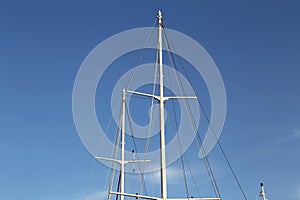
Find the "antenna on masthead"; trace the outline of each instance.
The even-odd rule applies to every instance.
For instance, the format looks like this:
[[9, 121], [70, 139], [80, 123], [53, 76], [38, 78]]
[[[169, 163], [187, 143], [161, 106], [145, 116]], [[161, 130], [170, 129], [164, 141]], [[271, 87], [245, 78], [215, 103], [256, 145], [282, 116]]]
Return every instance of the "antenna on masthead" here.
[[158, 18], [162, 18], [162, 15], [160, 10], [158, 10], [157, 18], [158, 16]]
[[262, 196], [264, 200], [266, 200], [266, 195], [265, 194], [264, 187], [263, 183], [260, 183], [261, 190], [259, 195], [261, 198]]

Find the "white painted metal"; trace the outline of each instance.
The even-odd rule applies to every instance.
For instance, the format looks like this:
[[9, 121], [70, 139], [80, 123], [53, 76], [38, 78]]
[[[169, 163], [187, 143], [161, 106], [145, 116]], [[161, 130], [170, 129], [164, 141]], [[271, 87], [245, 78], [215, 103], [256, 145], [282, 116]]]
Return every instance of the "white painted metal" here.
[[196, 198], [192, 197], [194, 198], [169, 198], [171, 199], [168, 198], [167, 200], [220, 200], [220, 198]]
[[[123, 89], [122, 94], [122, 110], [121, 117], [122, 115], [121, 129], [121, 157], [119, 161], [118, 159], [106, 158], [97, 156], [94, 158], [109, 161], [116, 162], [120, 164], [120, 171], [121, 175], [120, 180], [120, 193], [122, 194], [125, 192], [124, 189], [125, 183], [124, 179], [125, 173], [125, 164], [131, 163], [142, 162], [148, 162], [151, 160], [126, 160], [125, 162], [125, 109], [126, 97], [126, 93], [125, 89]], [[120, 195], [120, 200], [124, 200], [124, 196], [125, 195]]]
[[[107, 158], [97, 156], [94, 158], [101, 160], [111, 161], [116, 162], [120, 164], [122, 163], [122, 161], [117, 159]], [[150, 160], [137, 160], [133, 159], [131, 160], [126, 160], [125, 159], [124, 164], [132, 163], [143, 162], [150, 162]]]
[[[125, 162], [124, 164], [125, 157], [124, 159], [125, 145], [125, 95], [126, 97], [125, 89], [123, 89], [122, 94], [122, 126], [121, 143], [121, 171], [120, 188], [120, 192], [123, 193], [124, 193], [124, 178], [125, 172], [124, 174], [125, 166]], [[122, 194], [120, 197], [120, 200], [124, 200], [124, 196]]]
[[[165, 101], [172, 99], [195, 99], [198, 97], [192, 96], [164, 96], [163, 68], [162, 57], [162, 28], [163, 28], [161, 11], [159, 11], [157, 16], [158, 20], [158, 53], [159, 75], [160, 95], [158, 96], [151, 94], [127, 90], [127, 91], [123, 90], [122, 97], [122, 128], [121, 151], [122, 151], [121, 156], [121, 160], [99, 157], [94, 158], [110, 161], [116, 162], [120, 164], [121, 174], [121, 188], [120, 192], [109, 191], [110, 195], [111, 194], [121, 195], [121, 200], [124, 200], [124, 196], [139, 198], [145, 199], [160, 200], [192, 200], [190, 199], [197, 200], [220, 200], [220, 198], [173, 198], [167, 199], [167, 176], [166, 163], [165, 140], [164, 115], [164, 105]], [[126, 92], [138, 95], [154, 98], [159, 101], [160, 107], [160, 150], [161, 184], [161, 197], [154, 197], [136, 194], [124, 193], [124, 170], [125, 164], [129, 163], [140, 162], [148, 162], [151, 160], [129, 160], [125, 161], [124, 155], [125, 137], [125, 100]]]
[[121, 160], [116, 159], [108, 158], [103, 157], [95, 156], [95, 159], [104, 160], [109, 161], [116, 162], [120, 164], [121, 164]]
[[164, 92], [163, 73], [162, 52], [162, 30], [163, 26], [162, 21], [162, 15], [160, 10], [159, 9], [157, 18], [158, 18], [158, 51], [159, 58], [158, 56], [159, 64], [159, 72], [160, 92], [160, 102], [159, 100], [160, 106], [160, 145], [161, 173], [161, 195], [163, 200], [167, 200], [167, 176], [166, 163], [165, 142], [165, 138], [164, 117]]
[[166, 96], [165, 98], [164, 96], [164, 101], [171, 99], [197, 99], [197, 97], [195, 96]]
[[154, 95], [145, 93], [139, 92], [128, 90], [125, 92], [135, 94], [148, 97], [154, 98], [158, 100], [159, 100], [159, 96]]
[[118, 192], [110, 191], [110, 194], [115, 194], [123, 196], [133, 197], [145, 199], [160, 200], [162, 200], [162, 198], [149, 196], [134, 194], [126, 193], [122, 193]]
[[[164, 116], [164, 102], [170, 99], [178, 99], [189, 98], [194, 99], [198, 97], [190, 96], [184, 97], [168, 96], [164, 97], [164, 92], [163, 71], [163, 64], [162, 59], [163, 61], [162, 50], [162, 30], [163, 26], [162, 21], [162, 15], [160, 9], [157, 16], [158, 20], [158, 53], [159, 75], [159, 84], [160, 88], [159, 92], [161, 94], [158, 96], [152, 94], [148, 94], [140, 92], [132, 91], [128, 90], [127, 92], [138, 95], [145, 96], [157, 99], [159, 101], [160, 107], [160, 156], [161, 184], [161, 198], [155, 198], [151, 197], [151, 199], [158, 199], [167, 200], [167, 175], [166, 162], [165, 141], [165, 137]], [[143, 198], [143, 197], [139, 195], [139, 198]], [[134, 195], [132, 195], [136, 197], [138, 196]]]
[[[141, 195], [137, 194], [133, 194], [125, 193], [115, 192], [111, 191], [110, 194], [115, 194], [123, 196], [133, 197], [138, 198], [146, 199], [159, 200], [163, 200], [162, 198], [149, 196]], [[166, 200], [220, 200], [220, 198], [169, 198]]]
[[[197, 99], [197, 97], [195, 96], [164, 96], [163, 99], [163, 101], [166, 101], [172, 99]], [[158, 100], [162, 99], [161, 98], [160, 96], [150, 94], [139, 92], [128, 90], [125, 92], [135, 94], [148, 97], [154, 98]]]

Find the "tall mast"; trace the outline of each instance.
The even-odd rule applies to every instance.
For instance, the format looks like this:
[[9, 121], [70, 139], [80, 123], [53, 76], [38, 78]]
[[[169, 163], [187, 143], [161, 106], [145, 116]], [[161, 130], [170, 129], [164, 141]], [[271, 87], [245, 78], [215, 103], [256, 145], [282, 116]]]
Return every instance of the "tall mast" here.
[[162, 52], [162, 30], [163, 26], [162, 21], [162, 15], [160, 9], [157, 16], [158, 20], [158, 50], [159, 70], [160, 90], [160, 141], [160, 149], [161, 169], [161, 195], [163, 200], [167, 200], [167, 189], [166, 170], [166, 162], [165, 143], [165, 139], [164, 118], [164, 98], [163, 77], [163, 73]]
[[[165, 138], [164, 115], [164, 102], [171, 99], [197, 99], [197, 96], [164, 96], [163, 70], [162, 53], [162, 31], [163, 27], [161, 10], [159, 10], [157, 15], [158, 23], [158, 54], [159, 76], [159, 85], [160, 87], [159, 96], [153, 94], [149, 94], [141, 92], [135, 91], [126, 90], [127, 93], [148, 97], [154, 98], [159, 101], [160, 107], [160, 153], [161, 187], [161, 197], [154, 197], [136, 194], [122, 193], [124, 192], [116, 192], [110, 191], [110, 194], [117, 194], [132, 197], [140, 198], [144, 199], [161, 200], [167, 200], [167, 192], [166, 159]], [[220, 198], [192, 198], [195, 200], [220, 200]], [[149, 160], [134, 160], [130, 161], [125, 161], [125, 165], [128, 162], [149, 162]], [[175, 200], [189, 200], [187, 199], [181, 198], [179, 199], [172, 199]], [[123, 162], [121, 161], [115, 161], [118, 162]]]

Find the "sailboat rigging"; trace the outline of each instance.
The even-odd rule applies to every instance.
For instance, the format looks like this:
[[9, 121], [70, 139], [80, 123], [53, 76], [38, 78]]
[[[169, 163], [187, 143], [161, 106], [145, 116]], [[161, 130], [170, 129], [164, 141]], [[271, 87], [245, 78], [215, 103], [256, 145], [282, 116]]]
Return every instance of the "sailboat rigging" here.
[[[124, 88], [122, 92], [122, 98], [121, 115], [120, 119], [121, 119], [120, 142], [116, 144], [121, 146], [120, 158], [107, 158], [99, 156], [94, 157], [97, 159], [108, 161], [119, 164], [120, 173], [117, 186], [117, 190], [112, 190], [112, 183], [110, 183], [110, 187], [108, 193], [108, 200], [110, 200], [114, 194], [117, 199], [124, 200], [125, 197], [129, 197], [139, 199], [164, 200], [191, 200], [189, 199], [198, 200], [222, 200], [213, 174], [207, 158], [204, 158], [204, 162], [211, 180], [216, 197], [202, 197], [186, 196], [186, 198], [179, 197], [175, 198], [168, 196], [167, 179], [168, 174], [166, 160], [166, 149], [165, 126], [165, 105], [167, 101], [186, 99], [194, 100], [199, 102], [197, 96], [184, 96], [166, 95], [164, 90], [163, 51], [163, 31], [164, 27], [162, 19], [162, 15], [161, 11], [158, 11], [157, 18], [158, 30], [157, 53], [157, 57], [158, 75], [159, 79], [158, 81], [159, 95], [152, 94], [136, 91], [129, 90], [128, 88]], [[160, 196], [150, 196], [137, 193], [127, 193], [125, 190], [125, 166], [130, 163], [146, 163], [151, 162], [151, 160], [143, 159], [136, 159], [134, 158], [126, 160], [124, 151], [125, 152], [126, 108], [126, 95], [128, 94], [150, 98], [158, 102], [159, 108], [159, 136], [160, 168]], [[247, 200], [247, 199], [227, 158], [219, 142], [218, 143], [225, 158], [244, 197]], [[197, 134], [198, 143], [201, 145], [202, 142], [199, 135]], [[144, 179], [143, 174], [141, 179]], [[205, 151], [201, 149], [206, 155]], [[207, 115], [204, 116], [208, 119]]]

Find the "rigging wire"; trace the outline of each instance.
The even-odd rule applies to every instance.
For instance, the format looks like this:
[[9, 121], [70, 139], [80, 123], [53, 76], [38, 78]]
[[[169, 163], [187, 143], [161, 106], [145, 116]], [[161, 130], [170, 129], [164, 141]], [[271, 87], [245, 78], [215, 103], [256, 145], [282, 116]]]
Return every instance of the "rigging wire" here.
[[[157, 22], [157, 19], [153, 22], [152, 29], [149, 35], [148, 36], [147, 40], [142, 51], [138, 60], [136, 66], [140, 65], [144, 52], [154, 31], [154, 27]], [[92, 183], [92, 179], [94, 172], [95, 164], [96, 160], [94, 157], [92, 164], [89, 181], [88, 188], [86, 194], [86, 200], [87, 200], [90, 192], [90, 190]], [[132, 79], [133, 78], [135, 73], [137, 69], [136, 67], [135, 69], [131, 75], [130, 79], [127, 84], [126, 88], [128, 88], [130, 86]], [[113, 119], [113, 115], [112, 115], [108, 124], [104, 132], [108, 132], [107, 131], [111, 124]], [[100, 143], [96, 152], [99, 152], [100, 148], [102, 145], [103, 140], [101, 140], [101, 143]], [[110, 199], [110, 195], [108, 193], [108, 199]], [[117, 108], [118, 106], [114, 107]], [[113, 172], [114, 171], [110, 172], [113, 173]], [[111, 185], [112, 183], [109, 184]], [[108, 186], [110, 187], [112, 186]], [[108, 179], [108, 176], [107, 177]]]
[[[206, 155], [205, 150], [202, 148], [201, 149], [205, 155], [204, 160], [206, 162], [204, 162], [208, 172], [214, 190], [217, 197], [220, 197], [220, 193], [218, 187], [216, 183], [215, 177], [212, 170], [207, 156]], [[196, 127], [197, 127], [192, 114], [190, 106], [187, 100], [188, 99], [184, 99], [185, 106], [188, 112], [189, 119], [192, 126], [194, 130], [198, 137], [197, 136], [198, 141], [201, 145], [202, 146], [202, 141], [199, 132]], [[173, 54], [171, 53], [170, 46], [165, 30], [164, 28], [163, 31], [165, 38], [166, 44], [171, 62], [173, 67], [178, 71]], [[186, 95], [184, 89], [182, 85], [181, 79], [179, 78], [177, 73], [174, 74], [177, 76], [175, 76], [180, 88], [182, 94]]]
[[[200, 197], [201, 197], [200, 191], [197, 184], [196, 183], [195, 178], [192, 173], [191, 168], [188, 161], [185, 157], [182, 151], [181, 145], [180, 143], [179, 132], [177, 135], [178, 142], [180, 147], [179, 146], [181, 157], [180, 156], [181, 161], [181, 165], [183, 170], [184, 181], [185, 185], [186, 193], [187, 198], [191, 197], [190, 196], [188, 188], [187, 180], [186, 176], [184, 163], [187, 163], [187, 164], [189, 171], [190, 175], [192, 178], [193, 183], [196, 189], [199, 198]], [[176, 111], [174, 101], [172, 101], [173, 112], [174, 114], [176, 125], [176, 131], [178, 131], [178, 123]], [[173, 91], [173, 89], [172, 84], [170, 78], [171, 77], [170, 73], [170, 69], [168, 68], [167, 67], [168, 79], [171, 91]], [[166, 109], [168, 113], [170, 112], [168, 110], [168, 109]], [[172, 126], [169, 127], [172, 129]], [[174, 130], [170, 131], [173, 132], [174, 132]], [[170, 116], [169, 114], [167, 115]], [[185, 162], [184, 161], [185, 159]]]
[[183, 154], [183, 157], [185, 161], [187, 164], [189, 171], [190, 174], [192, 178], [192, 180], [196, 189], [198, 196], [199, 197], [201, 198], [201, 194], [197, 184], [196, 183], [195, 177], [193, 176], [192, 171], [190, 165], [188, 161]]
[[[131, 121], [129, 114], [129, 111], [126, 103], [125, 102], [126, 115], [129, 122], [130, 132], [131, 130], [131, 137], [133, 141], [135, 151], [138, 153], [138, 150], [135, 139]], [[141, 174], [140, 172], [141, 178], [141, 185], [140, 192], [141, 194], [143, 189], [144, 189], [146, 196], [148, 192], [146, 188], [145, 181], [144, 173], [146, 165], [145, 162], [143, 167], [142, 168], [141, 163], [139, 163]], [[149, 136], [151, 132], [151, 128], [153, 113], [152, 108], [150, 111], [150, 119], [148, 132], [147, 136], [148, 136]], [[151, 138], [147, 137], [147, 143], [146, 141], [145, 152], [145, 156], [144, 160], [145, 160], [147, 155], [149, 144], [150, 139]], [[155, 91], [156, 76], [157, 66], [155, 69], [154, 77], [154, 81], [152, 95], [154, 95]], [[153, 107], [154, 103], [154, 99], [152, 96], [151, 104], [151, 108]], [[157, 63], [157, 59], [156, 57], [156, 62], [154, 63]], [[140, 97], [139, 95], [138, 97]], [[150, 38], [149, 39], [150, 41]], [[142, 58], [142, 55], [141, 56]], [[132, 81], [132, 78], [131, 79]]]
[[[216, 181], [206, 154], [205, 149], [201, 148], [205, 156], [204, 158], [205, 164], [208, 170], [210, 178], [211, 178], [216, 195], [220, 198], [220, 194], [217, 186]], [[232, 173], [236, 182], [244, 197], [247, 200], [246, 196], [237, 177], [221, 144], [219, 140], [217, 140], [218, 145]], [[199, 131], [196, 128], [196, 124], [193, 117], [190, 106], [185, 99], [185, 105], [189, 112], [189, 119], [192, 124], [194, 129], [196, 129], [197, 137], [198, 144], [202, 147], [202, 142]], [[163, 31], [167, 44], [169, 55], [173, 66], [177, 71], [177, 68], [173, 54], [170, 50], [170, 46], [164, 26]], [[189, 194], [184, 163], [184, 156], [180, 156], [183, 172], [186, 189], [187, 196], [189, 199]], [[206, 120], [214, 135], [217, 138], [214, 130], [211, 124], [207, 114], [204, 109], [199, 99], [198, 98], [198, 102], [204, 115]], [[148, 37], [147, 41], [144, 48], [143, 48], [139, 59], [136, 65], [137, 67], [141, 62], [142, 58], [147, 45], [153, 33], [154, 27]], [[135, 141], [131, 123], [130, 118], [128, 115], [128, 109], [125, 103], [127, 112], [127, 116], [129, 120], [131, 132], [131, 136], [133, 139], [136, 152], [137, 152], [137, 146]], [[142, 182], [141, 187], [143, 187], [147, 195], [147, 193], [144, 176], [145, 164], [141, 172]], [[109, 186], [110, 190], [112, 189], [114, 176], [114, 161], [112, 167], [111, 177]], [[177, 55], [179, 61], [187, 78], [190, 83], [190, 79], [187, 73], [180, 56]], [[172, 103], [176, 127], [176, 130], [178, 130], [178, 124], [177, 117], [175, 109], [174, 100]], [[93, 161], [89, 183], [89, 188], [87, 194], [90, 192], [90, 188], [92, 180], [92, 174], [94, 170], [95, 158]], [[131, 75], [130, 80], [129, 80], [126, 88], [128, 88], [130, 85], [136, 71], [136, 68]], [[116, 139], [116, 144], [120, 143], [119, 142], [120, 136], [120, 130], [119, 125], [117, 129], [118, 135]], [[149, 137], [151, 126], [152, 114], [151, 112], [150, 119], [148, 135]], [[180, 140], [177, 134], [180, 153], [182, 150]], [[116, 160], [117, 152], [117, 145], [114, 151], [114, 157]], [[149, 141], [147, 139], [147, 144], [145, 148], [147, 154], [148, 150]], [[176, 79], [178, 83], [182, 86], [180, 78], [178, 82], [178, 76]], [[154, 99], [152, 96], [152, 108], [154, 104]], [[154, 83], [153, 92], [153, 96], [155, 92], [155, 85]], [[118, 181], [118, 192], [120, 186]], [[108, 200], [110, 199], [110, 194], [108, 194]], [[108, 127], [111, 122], [113, 117], [112, 117], [110, 121]], [[156, 81], [156, 72], [154, 78]], [[190, 165], [188, 167], [191, 173]], [[153, 23], [156, 24], [157, 20]], [[118, 196], [117, 194], [116, 199], [117, 200]], [[98, 148], [100, 149], [101, 144]]]
[[[149, 136], [151, 132], [152, 128], [152, 122], [155, 115], [153, 115], [153, 109], [150, 109], [150, 114], [149, 126], [147, 134], [147, 139], [145, 147], [144, 160], [146, 160], [148, 151], [149, 149], [150, 138]], [[154, 75], [153, 87], [152, 92], [152, 96], [154, 96], [155, 92], [156, 84], [157, 71], [158, 65], [158, 51], [157, 53], [156, 59], [155, 63], [156, 63]], [[144, 177], [144, 173], [146, 165], [146, 163], [145, 162], [142, 168], [139, 164], [142, 177], [142, 181], [140, 190], [140, 194], [142, 191], [142, 187], [146, 188], [145, 183]], [[132, 137], [135, 143], [134, 137], [135, 138], [134, 136], [132, 127], [130, 117], [128, 117], [129, 122], [131, 131], [132, 133]], [[152, 97], [151, 100], [151, 108], [152, 108], [153, 108], [154, 102], [154, 97]], [[128, 111], [127, 114], [129, 113]], [[137, 97], [139, 97], [138, 95]]]
[[[126, 115], [129, 122], [129, 125], [131, 133], [131, 137], [133, 141], [135, 151], [137, 154], [138, 159], [140, 159], [138, 154], [138, 150], [134, 135], [133, 128], [132, 129], [132, 124], [129, 114], [128, 108], [126, 103], [125, 102]], [[147, 195], [147, 191], [145, 185], [145, 181], [144, 174], [139, 174], [141, 175], [142, 183], [140, 183], [144, 186], [146, 195]], [[139, 167], [141, 164], [142, 163], [139, 163]]]
[[85, 199], [88, 200], [90, 192], [91, 185], [92, 183], [92, 179], [94, 172], [95, 164], [95, 160], [97, 159], [93, 158], [91, 170], [89, 178], [88, 188], [86, 194]]
[[[180, 161], [183, 176], [185, 188], [186, 196], [189, 199], [190, 198], [188, 186], [186, 173], [185, 166], [183, 160], [183, 156], [182, 153], [183, 155], [182, 148], [181, 143], [179, 138], [179, 134], [180, 133], [176, 134], [178, 143], [178, 147], [180, 152], [181, 157], [180, 155], [180, 160], [181, 162]], [[174, 120], [177, 128], [175, 129], [178, 130], [178, 127], [176, 119]], [[168, 109], [166, 108], [167, 113], [169, 113]], [[173, 131], [173, 129], [170, 124], [171, 131], [172, 129]], [[177, 113], [174, 113], [174, 117], [176, 114]]]
[[[152, 182], [151, 186], [152, 192], [152, 196], [156, 196], [153, 194], [155, 194], [154, 185], [154, 177], [153, 172], [150, 173], [151, 175], [150, 174], [151, 184]], [[149, 163], [150, 167], [151, 170], [152, 166], [151, 162], [150, 161], [150, 165]]]
[[[118, 151], [117, 152], [118, 148], [118, 145], [120, 141], [121, 129], [119, 128], [121, 124], [121, 113], [120, 111], [119, 122], [117, 128], [117, 135], [115, 143], [114, 156], [113, 158], [116, 159]], [[112, 191], [113, 183], [115, 168], [115, 162], [112, 162], [111, 175], [110, 182], [109, 186], [108, 195], [107, 199], [110, 200], [110, 191]]]
[[[85, 199], [88, 200], [92, 184], [92, 179], [94, 174], [95, 164], [97, 160], [96, 158], [93, 158], [92, 162], [92, 166], [90, 172], [88, 187], [86, 194]], [[109, 128], [110, 127], [113, 120], [113, 115], [112, 115], [109, 121], [107, 126], [106, 127], [104, 132], [107, 132]], [[98, 146], [96, 152], [98, 153], [96, 153], [97, 155], [100, 150], [100, 146], [101, 147], [104, 140], [101, 140], [101, 141]], [[105, 183], [105, 187], [106, 187], [108, 179], [108, 174], [107, 174]], [[114, 111], [113, 112], [115, 113], [117, 109], [115, 109], [119, 107], [117, 106], [116, 106]], [[118, 106], [120, 104], [119, 102]]]
[[[145, 153], [144, 160], [146, 160], [147, 155], [149, 146], [150, 138], [149, 136], [151, 132], [151, 127], [153, 119], [153, 109], [151, 109], [150, 112], [149, 128], [148, 131], [147, 136], [147, 141], [145, 147]], [[142, 188], [143, 186], [146, 194], [147, 195], [146, 185], [145, 184], [144, 173], [146, 165], [146, 163], [144, 163], [143, 167], [141, 167], [141, 163], [139, 163], [140, 169], [140, 173], [142, 178], [141, 185], [140, 193], [142, 192]], [[127, 106], [127, 104], [125, 104], [127, 116], [129, 123], [131, 134], [132, 139], [133, 139], [134, 147], [136, 150], [137, 153], [137, 146], [135, 141], [134, 132], [132, 126], [131, 120], [129, 116], [129, 112]], [[152, 95], [156, 94], [155, 93], [155, 91], [157, 68], [157, 64], [156, 66], [154, 74], [154, 81]], [[151, 108], [153, 107], [154, 103], [154, 99], [152, 96], [151, 101]], [[156, 58], [156, 63], [157, 63], [157, 59]], [[141, 97], [139, 96], [138, 96], [136, 97]], [[155, 118], [155, 115], [154, 116]]]
[[[120, 172], [118, 180], [117, 188], [117, 192], [120, 192], [120, 188], [121, 176], [121, 172]], [[116, 198], [115, 200], [118, 200], [119, 193], [118, 195], [117, 193]]]
[[[155, 27], [156, 23], [157, 25], [157, 20], [156, 18], [152, 26], [152, 29], [149, 35], [148, 36], [148, 37], [144, 46], [142, 49], [142, 51], [138, 60], [135, 66], [139, 66], [142, 60], [143, 56], [144, 53], [147, 46], [149, 42], [151, 37], [152, 37]], [[135, 67], [126, 86], [126, 88], [129, 88], [130, 86], [137, 69], [137, 67]], [[144, 179], [144, 174], [141, 174], [142, 179], [142, 183], [141, 186], [144, 187], [145, 192], [147, 195], [147, 192]], [[136, 150], [137, 152], [137, 147], [135, 142], [132, 129], [132, 124], [131, 126], [130, 124], [132, 135], [132, 136]], [[131, 125], [130, 119], [130, 117], [128, 117], [128, 118]]]
[[[152, 126], [153, 118], [155, 119], [156, 110], [153, 116], [153, 110], [153, 109], [151, 109], [150, 112], [149, 126], [147, 134], [147, 140], [145, 148], [145, 152], [144, 159], [146, 159], [148, 154], [150, 141], [150, 137], [149, 137], [153, 127]], [[155, 64], [156, 62], [156, 64], [154, 73], [152, 93], [151, 102], [151, 108], [153, 108], [154, 105], [154, 96], [156, 89], [157, 74], [158, 68], [158, 50], [157, 52]], [[144, 174], [146, 166], [146, 164], [145, 162], [142, 170], [142, 174]]]
[[157, 19], [156, 18], [152, 26], [152, 29], [149, 35], [148, 36], [148, 37], [144, 46], [142, 49], [142, 51], [138, 60], [135, 66], [134, 70], [131, 74], [130, 78], [126, 86], [126, 88], [129, 88], [131, 84], [132, 81], [137, 69], [137, 66], [139, 66], [142, 60], [144, 52], [149, 42], [151, 37], [152, 37], [155, 27], [157, 23]]
[[[180, 153], [181, 157], [180, 155], [181, 166], [182, 168], [184, 181], [186, 193], [186, 197], [188, 198], [190, 197], [188, 188], [187, 179], [186, 175], [184, 162], [183, 159], [183, 155], [182, 148], [179, 136], [179, 133], [177, 133], [178, 146]], [[176, 127], [176, 131], [180, 130], [179, 129], [177, 117], [177, 113], [176, 112], [174, 100], [172, 100], [172, 105], [174, 116], [175, 119], [174, 119]], [[172, 89], [172, 85], [170, 79], [170, 74], [166, 77], [168, 77], [168, 79], [170, 86], [171, 91], [173, 91]], [[166, 71], [169, 73], [169, 70]]]
[[[212, 131], [214, 136], [216, 139], [218, 145], [226, 161], [237, 184], [245, 200], [247, 200], [247, 198], [243, 189], [241, 185], [239, 180], [238, 179], [236, 174], [233, 169], [232, 165], [231, 165], [229, 160], [220, 142], [217, 138], [214, 129], [211, 124], [207, 114], [202, 104], [198, 98], [198, 102], [204, 115], [207, 122], [208, 122], [209, 128], [211, 128]], [[175, 52], [179, 61], [181, 66], [182, 66], [184, 73], [189, 82], [191, 83], [191, 80], [190, 79], [184, 65], [182, 60], [181, 58], [176, 51], [175, 46], [174, 48]], [[164, 34], [167, 36], [165, 29], [164, 30]], [[191, 85], [194, 91], [195, 89], [192, 84]], [[173, 58], [173, 53], [172, 56]], [[172, 46], [174, 46], [173, 44]], [[204, 155], [206, 155], [205, 153]]]

